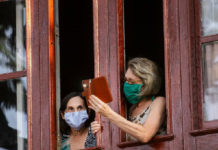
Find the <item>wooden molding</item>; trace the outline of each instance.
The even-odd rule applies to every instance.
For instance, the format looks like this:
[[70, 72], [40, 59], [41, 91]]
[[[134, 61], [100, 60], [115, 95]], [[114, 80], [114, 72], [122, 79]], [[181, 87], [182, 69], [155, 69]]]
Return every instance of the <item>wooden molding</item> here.
[[189, 131], [190, 135], [195, 136], [200, 136], [210, 134], [218, 133], [218, 128], [213, 128], [209, 129], [205, 129], [193, 130], [190, 132]]
[[170, 141], [174, 139], [174, 135], [172, 134], [167, 134], [169, 135], [165, 135], [155, 136], [150, 142], [146, 143], [143, 143], [135, 141], [132, 141], [122, 142], [118, 144], [116, 145], [121, 148], [130, 147], [136, 146], [149, 144], [152, 143], [157, 143], [166, 141]]
[[27, 71], [17, 71], [19, 72], [14, 72], [10, 73], [0, 74], [0, 81], [6, 80], [9, 79], [13, 79], [26, 76], [27, 75]]

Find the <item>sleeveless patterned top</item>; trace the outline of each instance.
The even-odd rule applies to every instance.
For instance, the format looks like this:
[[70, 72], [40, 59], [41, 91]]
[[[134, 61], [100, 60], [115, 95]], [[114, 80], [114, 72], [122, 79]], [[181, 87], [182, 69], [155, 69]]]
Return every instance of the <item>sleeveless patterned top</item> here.
[[[90, 126], [88, 132], [88, 133], [85, 143], [84, 148], [95, 147], [96, 145], [96, 138], [94, 134], [92, 133], [91, 128]], [[61, 150], [70, 150], [70, 139], [69, 135], [65, 135], [62, 140], [61, 145]]]
[[[133, 111], [136, 106], [137, 105], [133, 105], [130, 109], [129, 120], [130, 121], [137, 124], [143, 125], [146, 121], [150, 112], [152, 106], [152, 102], [143, 112], [136, 116], [132, 117], [131, 118], [132, 111], [132, 109]], [[163, 123], [156, 134], [157, 135], [161, 135], [166, 134], [166, 122], [164, 121]], [[132, 135], [126, 134], [126, 140], [129, 141], [138, 141], [138, 140], [131, 136]]]

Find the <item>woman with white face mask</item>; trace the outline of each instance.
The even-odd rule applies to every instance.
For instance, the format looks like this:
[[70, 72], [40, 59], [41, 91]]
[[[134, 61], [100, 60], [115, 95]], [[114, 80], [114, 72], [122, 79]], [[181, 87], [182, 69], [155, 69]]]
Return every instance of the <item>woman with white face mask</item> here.
[[81, 93], [77, 92], [73, 92], [69, 94], [62, 100], [62, 101], [60, 109], [60, 130], [62, 135], [61, 150], [75, 150], [82, 149], [90, 147], [95, 147], [96, 145], [96, 138], [93, 132], [99, 130], [100, 130], [100, 125], [98, 124], [93, 123], [92, 131], [91, 128], [91, 123], [94, 119], [95, 115], [94, 111], [89, 109], [87, 106], [85, 99], [81, 96]]
[[125, 100], [131, 105], [127, 119], [122, 117], [122, 116], [112, 110], [106, 103], [102, 102], [99, 98], [94, 95], [91, 95], [89, 101], [91, 105], [90, 108], [94, 110], [110, 120], [113, 123], [127, 133], [126, 140], [140, 141], [144, 143], [149, 142], [152, 138], [154, 136], [158, 134], [165, 134], [165, 129], [164, 125], [165, 117], [165, 98], [159, 95], [161, 84], [160, 75], [157, 67], [155, 63], [148, 59], [144, 58], [134, 58], [128, 62], [128, 67], [127, 71], [125, 75], [125, 81], [123, 87], [123, 91], [125, 96]]

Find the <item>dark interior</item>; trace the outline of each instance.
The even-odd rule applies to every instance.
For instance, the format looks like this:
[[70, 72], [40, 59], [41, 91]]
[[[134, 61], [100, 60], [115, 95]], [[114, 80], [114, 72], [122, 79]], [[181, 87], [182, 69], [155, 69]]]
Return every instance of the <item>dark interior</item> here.
[[[77, 1], [67, 0], [59, 1], [59, 8], [60, 30], [60, 45], [61, 89], [61, 98], [67, 94], [72, 91], [78, 91], [82, 90], [81, 81], [83, 79], [94, 78], [94, 70], [93, 27], [92, 4], [92, 0]], [[148, 1], [142, 1], [124, 0], [124, 19], [125, 29], [125, 50], [126, 62], [130, 59], [134, 57], [145, 57], [150, 59], [157, 63], [160, 68], [162, 72], [163, 82], [164, 80], [164, 46], [163, 23], [163, 13], [162, 0]], [[161, 95], [165, 95], [164, 82], [163, 87], [161, 91]]]
[[163, 7], [162, 0], [147, 1], [141, 0], [124, 0], [124, 7], [125, 41], [125, 50], [126, 62], [132, 58], [137, 57], [145, 57], [149, 59], [154, 61], [160, 68], [161, 74], [162, 76], [163, 86], [161, 90], [160, 95], [165, 95], [164, 80], [164, 45], [163, 22]]
[[88, 79], [94, 77], [94, 55], [93, 49], [94, 51], [93, 44], [93, 27], [92, 4], [92, 0], [81, 0], [79, 1], [66, 0], [62, 1], [59, 1], [59, 8], [60, 30], [60, 53], [61, 89], [61, 96], [62, 98], [72, 91], [81, 91], [82, 87], [81, 83], [82, 79]]

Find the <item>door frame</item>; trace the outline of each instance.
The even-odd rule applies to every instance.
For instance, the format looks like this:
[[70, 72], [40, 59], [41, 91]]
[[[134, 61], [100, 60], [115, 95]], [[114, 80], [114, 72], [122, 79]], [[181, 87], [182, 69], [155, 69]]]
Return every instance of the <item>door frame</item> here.
[[28, 89], [27, 94], [28, 118], [28, 150], [49, 149], [57, 149], [56, 118], [56, 93], [55, 60], [55, 56], [54, 27], [54, 4], [53, 0], [26, 0], [26, 37], [27, 41], [26, 45], [27, 53], [27, 85]]

